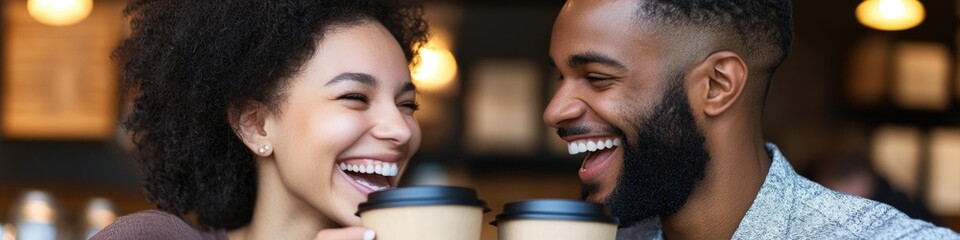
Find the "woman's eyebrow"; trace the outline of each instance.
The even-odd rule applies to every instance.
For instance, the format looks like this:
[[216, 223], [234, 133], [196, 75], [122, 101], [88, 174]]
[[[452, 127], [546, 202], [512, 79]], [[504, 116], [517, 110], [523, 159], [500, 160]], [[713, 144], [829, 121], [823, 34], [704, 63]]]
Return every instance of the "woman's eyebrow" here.
[[401, 92], [413, 91], [416, 92], [416, 86], [411, 82], [404, 82], [401, 88]]
[[363, 73], [346, 72], [338, 75], [329, 80], [324, 86], [328, 86], [335, 83], [345, 81], [355, 81], [368, 86], [372, 87], [376, 87], [379, 85], [379, 81], [376, 78], [369, 74]]

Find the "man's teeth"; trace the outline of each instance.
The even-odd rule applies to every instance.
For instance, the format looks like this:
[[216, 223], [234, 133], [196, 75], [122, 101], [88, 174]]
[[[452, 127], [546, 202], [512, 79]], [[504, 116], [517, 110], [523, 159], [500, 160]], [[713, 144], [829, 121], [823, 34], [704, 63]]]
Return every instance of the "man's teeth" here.
[[602, 139], [580, 140], [568, 143], [568, 151], [570, 155], [574, 155], [586, 152], [592, 152], [600, 150], [609, 149], [616, 147], [621, 145], [622, 141], [620, 138], [615, 138], [611, 139]]
[[361, 173], [370, 174], [376, 174], [384, 176], [396, 176], [399, 170], [397, 163], [389, 163], [367, 164], [349, 164], [342, 162], [338, 165], [341, 170], [346, 171]]

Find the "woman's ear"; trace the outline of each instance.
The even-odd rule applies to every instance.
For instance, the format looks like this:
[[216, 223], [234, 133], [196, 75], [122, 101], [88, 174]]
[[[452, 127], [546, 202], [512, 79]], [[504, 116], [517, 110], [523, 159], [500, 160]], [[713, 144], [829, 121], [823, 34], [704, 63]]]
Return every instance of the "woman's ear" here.
[[742, 95], [747, 83], [748, 73], [748, 67], [741, 57], [736, 53], [729, 51], [722, 51], [711, 54], [703, 63], [710, 67], [707, 72], [708, 78], [707, 91], [705, 104], [703, 110], [707, 116], [715, 117], [727, 111]]
[[271, 155], [273, 150], [272, 145], [269, 140], [265, 125], [266, 119], [270, 113], [264, 104], [253, 101], [249, 101], [237, 106], [232, 107], [228, 111], [229, 122], [235, 133], [254, 154], [263, 157], [267, 157]]

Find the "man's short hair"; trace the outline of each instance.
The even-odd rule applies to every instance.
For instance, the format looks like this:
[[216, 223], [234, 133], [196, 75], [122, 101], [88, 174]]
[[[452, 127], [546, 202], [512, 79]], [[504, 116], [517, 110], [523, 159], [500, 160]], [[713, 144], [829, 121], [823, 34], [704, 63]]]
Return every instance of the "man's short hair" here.
[[736, 51], [744, 57], [746, 61], [756, 63], [761, 73], [772, 75], [774, 71], [786, 57], [791, 45], [793, 35], [792, 12], [790, 0], [639, 0], [636, 14], [639, 19], [668, 27], [673, 26], [691, 26], [702, 32], [709, 33], [726, 41], [732, 41], [733, 46], [739, 49], [729, 49]]

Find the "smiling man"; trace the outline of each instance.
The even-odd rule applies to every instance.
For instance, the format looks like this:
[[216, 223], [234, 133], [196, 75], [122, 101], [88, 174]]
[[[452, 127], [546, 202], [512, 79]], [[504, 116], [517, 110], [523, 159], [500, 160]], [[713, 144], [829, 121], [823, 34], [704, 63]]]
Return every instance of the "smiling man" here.
[[689, 239], [740, 238], [778, 239], [813, 238], [960, 238], [952, 231], [910, 218], [886, 205], [831, 191], [798, 175], [774, 144], [764, 142], [761, 126], [763, 105], [773, 73], [788, 53], [792, 38], [791, 8], [788, 0], [606, 0], [569, 0], [561, 11], [554, 25], [550, 53], [552, 62], [562, 75], [560, 86], [544, 113], [544, 121], [569, 143], [570, 155], [586, 154], [580, 173], [585, 200], [606, 204], [621, 221], [620, 239], [657, 238]]

